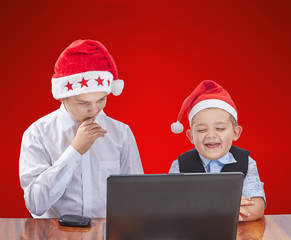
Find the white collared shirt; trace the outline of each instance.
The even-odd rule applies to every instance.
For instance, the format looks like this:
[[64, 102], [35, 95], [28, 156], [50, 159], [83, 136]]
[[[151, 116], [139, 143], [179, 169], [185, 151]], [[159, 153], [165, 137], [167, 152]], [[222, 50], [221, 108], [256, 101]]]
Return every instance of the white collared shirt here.
[[88, 151], [81, 156], [71, 145], [76, 133], [79, 124], [74, 121], [62, 104], [59, 109], [41, 118], [32, 124], [24, 133], [21, 148], [19, 168], [20, 182], [23, 189], [26, 206], [34, 217], [51, 218], [56, 218], [64, 214], [73, 214], [82, 215], [90, 217], [105, 217], [106, 213], [106, 189], [107, 177], [111, 174], [136, 174], [143, 173], [142, 165], [134, 136], [128, 125], [122, 123], [107, 116], [102, 110], [94, 121], [103, 127], [107, 132], [104, 137], [97, 138]]

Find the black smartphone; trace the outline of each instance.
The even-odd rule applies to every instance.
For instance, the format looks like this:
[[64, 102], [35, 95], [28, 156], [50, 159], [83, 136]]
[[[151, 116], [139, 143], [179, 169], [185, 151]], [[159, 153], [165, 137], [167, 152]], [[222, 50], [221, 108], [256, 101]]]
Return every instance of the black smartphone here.
[[59, 224], [63, 226], [74, 227], [86, 227], [90, 226], [91, 222], [91, 218], [83, 216], [67, 214], [66, 215], [62, 215], [58, 220]]

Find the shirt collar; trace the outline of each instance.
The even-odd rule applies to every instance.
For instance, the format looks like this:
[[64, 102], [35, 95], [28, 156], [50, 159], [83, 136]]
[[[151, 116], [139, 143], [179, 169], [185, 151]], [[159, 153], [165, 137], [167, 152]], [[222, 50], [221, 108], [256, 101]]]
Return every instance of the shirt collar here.
[[233, 156], [229, 151], [228, 153], [227, 153], [222, 157], [216, 160], [209, 160], [204, 157], [199, 153], [199, 155], [202, 161], [204, 166], [207, 166], [210, 162], [211, 161], [216, 161], [217, 163], [221, 163], [223, 165], [228, 164], [235, 163], [237, 162]]
[[[81, 124], [73, 119], [73, 118], [65, 108], [64, 104], [62, 103], [59, 109], [59, 115], [60, 123], [62, 127], [62, 129], [66, 130], [75, 126], [77, 127]], [[100, 121], [102, 118], [102, 117], [106, 116], [106, 115], [103, 110], [97, 115], [97, 116], [95, 120], [93, 121], [96, 123], [100, 123]]]

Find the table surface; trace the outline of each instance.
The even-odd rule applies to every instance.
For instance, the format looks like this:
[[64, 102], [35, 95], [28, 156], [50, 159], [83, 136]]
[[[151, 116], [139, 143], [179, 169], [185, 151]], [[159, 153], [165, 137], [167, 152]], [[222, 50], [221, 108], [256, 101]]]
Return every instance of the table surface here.
[[[11, 218], [0, 218], [0, 239], [19, 239], [23, 240], [34, 239], [55, 239], [70, 240], [89, 239], [103, 240], [103, 224], [106, 220], [94, 218], [91, 222], [91, 226], [87, 228], [80, 228], [64, 227], [59, 225], [57, 219], [53, 219]], [[258, 239], [269, 240], [291, 240], [291, 215], [266, 215], [261, 219], [250, 222], [242, 222], [238, 224], [237, 240], [254, 240]]]

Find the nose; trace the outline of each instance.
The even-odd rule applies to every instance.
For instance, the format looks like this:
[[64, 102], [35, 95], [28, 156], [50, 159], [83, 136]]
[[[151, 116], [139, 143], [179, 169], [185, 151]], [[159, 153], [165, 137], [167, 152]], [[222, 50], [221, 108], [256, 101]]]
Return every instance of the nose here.
[[89, 115], [96, 116], [99, 111], [98, 107], [96, 106], [98, 105], [93, 104], [89, 106], [91, 107], [88, 109], [88, 112], [91, 114]]
[[209, 129], [208, 132], [207, 137], [210, 138], [215, 138], [216, 136], [216, 131], [212, 129]]

